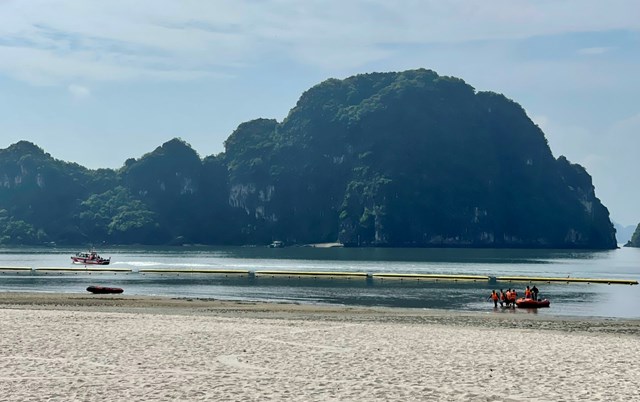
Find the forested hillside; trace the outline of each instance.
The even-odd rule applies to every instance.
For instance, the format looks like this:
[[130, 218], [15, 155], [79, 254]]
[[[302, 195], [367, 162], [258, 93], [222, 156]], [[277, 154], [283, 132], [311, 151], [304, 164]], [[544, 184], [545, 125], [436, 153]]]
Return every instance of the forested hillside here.
[[185, 142], [176, 138], [137, 159], [128, 159], [120, 170], [91, 170], [54, 159], [32, 143], [22, 142], [0, 151], [0, 243], [55, 243], [180, 244], [263, 244], [277, 239], [296, 244], [337, 241], [354, 246], [580, 247], [616, 248], [615, 233], [607, 210], [596, 197], [590, 175], [581, 166], [569, 163], [564, 157], [554, 158], [543, 134], [517, 103], [492, 92], [478, 92], [460, 79], [440, 76], [428, 69], [394, 73], [363, 74], [343, 80], [330, 79], [306, 91], [284, 121], [260, 119], [240, 124], [225, 142], [225, 153], [203, 159]]

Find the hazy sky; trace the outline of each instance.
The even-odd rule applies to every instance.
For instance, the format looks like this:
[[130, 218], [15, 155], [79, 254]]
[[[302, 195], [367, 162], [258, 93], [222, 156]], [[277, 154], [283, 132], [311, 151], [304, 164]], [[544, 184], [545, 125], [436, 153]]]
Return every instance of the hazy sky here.
[[442, 75], [458, 76], [477, 89], [499, 92], [521, 104], [545, 132], [555, 156], [562, 155], [585, 166], [593, 177], [597, 194], [609, 208], [613, 220], [626, 225], [640, 223], [640, 156], [640, 0], [392, 0], [231, 0], [227, 1], [151, 0], [121, 1], [57, 0], [0, 0], [0, 149], [23, 139], [36, 143], [54, 157], [93, 168], [122, 166], [126, 158], [141, 156], [177, 136], [191, 144], [202, 157], [223, 151], [223, 142], [241, 122], [261, 117], [283, 119], [304, 90], [330, 77], [344, 78], [358, 73], [428, 68]]

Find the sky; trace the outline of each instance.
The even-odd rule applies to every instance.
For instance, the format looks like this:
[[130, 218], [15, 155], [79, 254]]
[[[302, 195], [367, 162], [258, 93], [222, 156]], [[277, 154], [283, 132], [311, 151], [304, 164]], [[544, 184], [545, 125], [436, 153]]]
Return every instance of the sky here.
[[531, 119], [542, 128], [554, 154], [584, 166], [593, 178], [596, 194], [610, 210], [612, 220], [626, 226], [640, 223], [640, 156], [640, 1], [636, 0], [309, 0], [135, 0], [0, 0], [0, 149], [22, 140], [31, 141], [58, 159], [81, 164], [89, 168], [120, 168], [128, 158], [139, 158], [175, 136], [184, 139], [203, 157], [224, 151], [224, 141], [240, 123], [257, 118], [284, 119], [304, 91], [328, 78], [344, 78], [361, 73], [427, 68], [441, 75], [460, 77], [477, 90], [499, 92], [522, 105]]

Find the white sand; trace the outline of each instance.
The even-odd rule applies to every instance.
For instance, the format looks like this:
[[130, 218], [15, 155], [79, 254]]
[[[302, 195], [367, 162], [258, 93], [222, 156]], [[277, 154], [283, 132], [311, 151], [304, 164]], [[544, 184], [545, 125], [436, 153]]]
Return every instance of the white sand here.
[[443, 312], [382, 309], [349, 309], [213, 302], [190, 302], [60, 296], [45, 303], [39, 295], [21, 295], [14, 304], [15, 295], [0, 297], [0, 401], [175, 401], [228, 400], [234, 401], [331, 400], [368, 401], [462, 400], [487, 401], [640, 400], [640, 324], [635, 321], [544, 320], [492, 314], [463, 315]]

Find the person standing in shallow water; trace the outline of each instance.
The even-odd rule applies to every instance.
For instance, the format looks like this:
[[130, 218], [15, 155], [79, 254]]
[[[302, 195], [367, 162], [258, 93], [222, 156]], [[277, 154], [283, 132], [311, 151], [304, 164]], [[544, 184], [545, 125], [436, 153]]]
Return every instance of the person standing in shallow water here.
[[533, 299], [536, 300], [538, 300], [538, 292], [539, 292], [538, 288], [534, 285], [531, 290]]
[[532, 297], [532, 293], [530, 288], [527, 284], [525, 291], [525, 293], [524, 295], [525, 299], [531, 299]]
[[506, 296], [503, 290], [504, 289], [500, 289], [500, 293], [499, 295], [500, 299], [500, 303], [501, 307], [504, 307], [504, 304], [506, 300]]
[[499, 297], [495, 290], [493, 290], [490, 296], [490, 298], [494, 303], [494, 308], [497, 308], [498, 300], [499, 302]]

